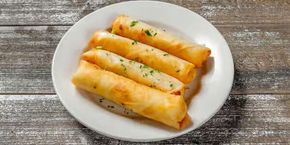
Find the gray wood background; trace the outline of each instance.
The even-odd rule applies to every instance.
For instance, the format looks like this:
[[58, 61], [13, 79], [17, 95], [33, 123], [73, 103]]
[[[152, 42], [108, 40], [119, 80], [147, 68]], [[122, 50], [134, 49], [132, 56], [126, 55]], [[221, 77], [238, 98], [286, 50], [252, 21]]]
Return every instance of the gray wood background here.
[[[286, 144], [290, 143], [290, 18], [290, 0], [178, 0], [167, 1], [187, 8], [201, 15], [214, 24], [223, 35], [229, 44], [234, 58], [235, 68], [235, 79], [230, 97], [220, 111], [210, 120], [200, 128], [180, 137], [169, 140], [152, 143], [156, 144], [242, 144], [249, 143]], [[56, 46], [63, 35], [74, 23], [89, 13], [102, 7], [120, 1], [112, 0], [0, 0], [0, 136], [0, 144], [132, 144], [127, 142], [109, 138], [94, 132], [77, 122], [63, 107], [53, 88], [50, 71], [52, 58]], [[135, 145], [144, 143], [131, 143]]]

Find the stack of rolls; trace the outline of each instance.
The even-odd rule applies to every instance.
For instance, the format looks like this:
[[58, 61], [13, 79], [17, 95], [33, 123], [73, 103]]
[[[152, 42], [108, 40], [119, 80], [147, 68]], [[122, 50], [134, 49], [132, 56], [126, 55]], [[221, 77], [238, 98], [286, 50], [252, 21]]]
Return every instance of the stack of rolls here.
[[93, 93], [98, 94], [139, 114], [145, 117], [162, 123], [177, 129], [181, 129], [187, 126], [192, 122], [187, 112], [187, 107], [183, 97], [185, 89], [185, 84], [193, 81], [196, 75], [196, 68], [201, 67], [208, 58], [211, 52], [209, 48], [184, 40], [169, 33], [127, 16], [121, 15], [116, 18], [112, 25], [112, 32], [102, 31], [95, 32], [88, 44], [89, 50], [85, 52], [81, 55], [81, 61], [77, 70], [72, 79], [73, 84], [77, 87]]

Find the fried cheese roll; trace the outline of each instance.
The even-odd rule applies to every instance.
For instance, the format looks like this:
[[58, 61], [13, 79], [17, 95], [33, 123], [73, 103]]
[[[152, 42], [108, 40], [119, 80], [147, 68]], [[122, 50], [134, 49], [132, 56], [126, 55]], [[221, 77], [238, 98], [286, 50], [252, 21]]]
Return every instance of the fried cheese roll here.
[[147, 44], [169, 53], [194, 64], [197, 67], [201, 67], [203, 63], [207, 60], [212, 50], [204, 46], [188, 41], [164, 31], [164, 30], [155, 27], [140, 21], [136, 20], [124, 15], [119, 15], [114, 21], [112, 25], [112, 32], [125, 37]]
[[122, 105], [127, 108], [132, 110], [132, 111], [150, 119], [154, 120], [175, 128], [180, 129], [190, 124], [190, 119], [187, 113], [187, 109], [186, 104], [182, 96], [169, 94], [146, 86], [138, 83], [132, 80], [108, 71], [102, 69], [98, 66], [82, 60], [77, 70], [73, 76], [72, 81], [75, 86], [86, 91], [100, 95], [118, 104]]
[[152, 68], [132, 60], [129, 60], [123, 57], [108, 51], [100, 49], [92, 49], [82, 54], [81, 58], [89, 62], [97, 65], [103, 69], [107, 70], [120, 75], [131, 79], [137, 82], [153, 88], [155, 88], [168, 93], [179, 95], [183, 95], [184, 93], [184, 84], [175, 78], [168, 75]]
[[124, 37], [120, 36], [104, 31], [96, 31], [92, 37], [88, 45], [89, 48], [93, 48], [97, 46], [102, 46], [106, 50], [110, 51], [126, 58], [132, 60], [145, 64], [155, 69], [165, 73], [176, 78], [184, 83], [189, 83], [195, 78], [196, 74], [196, 70], [194, 65], [186, 61], [172, 55], [168, 54], [168, 53], [150, 46], [138, 42]]

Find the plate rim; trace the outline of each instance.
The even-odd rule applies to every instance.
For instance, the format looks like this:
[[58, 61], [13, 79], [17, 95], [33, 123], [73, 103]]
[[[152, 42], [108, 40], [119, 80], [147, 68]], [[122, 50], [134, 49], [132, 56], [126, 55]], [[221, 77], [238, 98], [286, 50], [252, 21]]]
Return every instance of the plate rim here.
[[[234, 67], [235, 69], [234, 63], [233, 56], [230, 48], [226, 40], [222, 34], [220, 32], [213, 24], [203, 17], [197, 13], [182, 6], [166, 2], [158, 1], [142, 0], [138, 0], [140, 1], [130, 1], [120, 2], [108, 5], [100, 8], [94, 11], [93, 11], [80, 19], [69, 28], [62, 37], [59, 42], [54, 52], [54, 53], [51, 66], [51, 75], [54, 89], [56, 94], [60, 100], [63, 106], [65, 107], [66, 111], [80, 123], [91, 130], [97, 132], [98, 134], [106, 136], [111, 138], [125, 141], [136, 142], [153, 142], [165, 140], [175, 138], [183, 135], [200, 128], [214, 116], [215, 116], [218, 111], [223, 107], [226, 101], [229, 97], [233, 86], [235, 70], [234, 72]], [[146, 139], [137, 139], [124, 137], [120, 137], [109, 134], [95, 129], [85, 122], [84, 122], [75, 115], [74, 115], [73, 111], [68, 109], [69, 108], [61, 96], [56, 86], [56, 82], [54, 72], [55, 63], [56, 55], [58, 52], [66, 36], [69, 35], [70, 31], [72, 31], [73, 27], [78, 24], [84, 19], [92, 15], [96, 12], [101, 10], [107, 8], [122, 4], [127, 4], [134, 3], [151, 3], [158, 4], [169, 5], [188, 11], [197, 15], [202, 19], [208, 22], [208, 24], [212, 26], [218, 33], [219, 36], [224, 40], [225, 44], [228, 49], [230, 55], [229, 56], [231, 61], [230, 62], [231, 67], [230, 68], [232, 73], [229, 79], [231, 80], [230, 85], [226, 91], [225, 89], [225, 91], [227, 95], [224, 99], [222, 104], [206, 119], [198, 126], [195, 128], [179, 133], [177, 132], [176, 134], [169, 137], [162, 138]]]

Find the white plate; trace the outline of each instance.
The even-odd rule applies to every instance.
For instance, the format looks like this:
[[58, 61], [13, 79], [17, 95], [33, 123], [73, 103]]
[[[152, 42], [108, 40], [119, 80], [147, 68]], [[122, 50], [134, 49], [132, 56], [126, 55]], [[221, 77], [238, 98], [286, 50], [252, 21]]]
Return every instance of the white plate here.
[[[70, 28], [61, 40], [55, 52], [52, 64], [52, 78], [55, 89], [61, 101], [68, 111], [80, 122], [89, 128], [101, 134], [114, 138], [131, 141], [140, 141], [142, 142], [162, 140], [176, 137], [189, 132], [199, 127], [212, 117], [222, 106], [227, 98], [231, 89], [233, 79], [234, 69], [232, 57], [230, 50], [225, 40], [215, 27], [206, 20], [197, 14], [187, 9], [175, 5], [162, 2], [148, 1], [133, 1], [131, 2], [124, 2], [111, 5], [100, 9], [90, 14], [83, 18]], [[200, 89], [191, 100], [188, 108], [188, 112], [194, 124], [183, 130], [179, 131], [165, 127], [164, 126], [145, 119], [134, 119], [118, 114], [112, 112], [98, 105], [91, 100], [87, 99], [86, 95], [75, 88], [71, 82], [71, 75], [75, 72], [79, 62], [79, 58], [91, 35], [98, 29], [107, 29], [111, 24], [114, 18], [120, 14], [126, 14], [133, 17], [147, 22], [177, 33], [184, 36], [192, 41], [203, 44], [211, 48], [212, 52], [208, 72], [200, 79], [201, 85]]]

